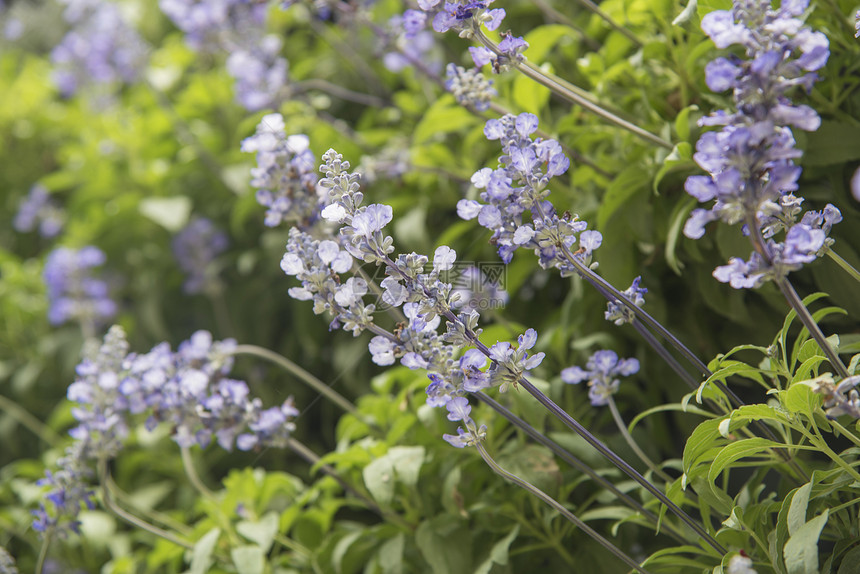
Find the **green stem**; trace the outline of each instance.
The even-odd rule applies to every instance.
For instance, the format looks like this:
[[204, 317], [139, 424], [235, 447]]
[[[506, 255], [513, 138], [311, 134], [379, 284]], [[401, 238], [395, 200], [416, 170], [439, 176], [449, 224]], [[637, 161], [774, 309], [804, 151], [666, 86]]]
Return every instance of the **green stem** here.
[[316, 391], [323, 395], [348, 413], [360, 416], [355, 406], [340, 394], [335, 391], [318, 378], [283, 356], [267, 349], [255, 345], [243, 344], [237, 346], [233, 351], [234, 355], [242, 354], [256, 356], [272, 362], [280, 366], [307, 384]]
[[43, 441], [50, 446], [55, 446], [62, 440], [61, 436], [45, 424], [16, 402], [0, 394], [0, 408], [20, 424], [29, 430]]
[[415, 530], [415, 525], [409, 522], [397, 514], [384, 510], [375, 502], [367, 496], [353, 487], [331, 466], [322, 462], [320, 457], [301, 442], [290, 437], [287, 441], [287, 447], [291, 449], [305, 461], [313, 466], [315, 465], [325, 474], [337, 481], [344, 490], [362, 501], [369, 508], [383, 518], [393, 523], [410, 530]]
[[181, 447], [181, 456], [183, 467], [188, 478], [193, 487], [205, 497], [209, 499], [215, 499], [215, 493], [204, 484], [197, 472], [188, 447]]
[[48, 530], [46, 533], [40, 549], [36, 563], [35, 574], [43, 574], [45, 561], [46, 561], [52, 538], [52, 531]]
[[522, 488], [557, 511], [615, 556], [636, 571], [643, 574], [649, 573], [635, 561], [571, 512], [562, 504], [530, 483], [509, 472], [496, 463], [486, 450], [479, 440], [476, 446], [482, 458], [492, 470], [504, 478]]
[[833, 249], [827, 249], [826, 254], [833, 260], [856, 281], [860, 282], [860, 272], [843, 258], [836, 253]]
[[[560, 97], [593, 113], [606, 121], [626, 130], [651, 143], [669, 150], [673, 149], [673, 145], [658, 136], [639, 127], [607, 110], [593, 101], [593, 96], [586, 91], [554, 75], [545, 72], [527, 60], [511, 62], [513, 66], [526, 76], [547, 88]], [[504, 55], [503, 51], [476, 26], [473, 35], [486, 47], [498, 55]]]
[[674, 481], [661, 469], [644, 453], [630, 434], [621, 416], [613, 397], [610, 395], [608, 399], [608, 404], [613, 418], [618, 428], [626, 442], [634, 452], [650, 470], [662, 479], [669, 485]]
[[98, 467], [99, 481], [101, 486], [102, 500], [106, 508], [127, 523], [184, 548], [191, 550], [195, 547], [191, 542], [181, 539], [173, 534], [145, 521], [121, 508], [113, 500], [107, 486], [108, 480], [110, 475], [107, 468], [107, 460], [103, 458], [98, 461]]
[[174, 530], [187, 537], [193, 535], [193, 530], [186, 525], [177, 521], [166, 515], [160, 512], [148, 509], [142, 508], [134, 502], [130, 495], [119, 487], [109, 474], [106, 485], [112, 495], [115, 499], [133, 507], [137, 512]]
[[324, 92], [337, 98], [370, 107], [383, 108], [389, 105], [385, 100], [377, 96], [353, 91], [343, 87], [318, 78], [312, 78], [298, 82], [290, 87], [293, 92], [316, 90]]
[[[825, 354], [834, 369], [841, 378], [849, 377], [848, 371], [803, 303], [787, 276], [782, 276], [773, 279], [777, 286], [789, 304], [795, 311], [798, 317]], [[768, 246], [761, 233], [756, 213], [749, 209], [745, 220], [754, 249], [764, 260], [768, 266], [773, 267], [773, 257]]]

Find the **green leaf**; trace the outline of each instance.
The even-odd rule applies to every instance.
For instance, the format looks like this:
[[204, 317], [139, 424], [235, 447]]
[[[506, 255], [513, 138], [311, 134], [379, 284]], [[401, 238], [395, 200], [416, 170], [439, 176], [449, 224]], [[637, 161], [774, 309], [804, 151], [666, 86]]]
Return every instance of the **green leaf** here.
[[405, 537], [402, 532], [395, 537], [389, 540], [382, 545], [377, 553], [379, 565], [382, 570], [383, 574], [400, 574], [403, 570], [403, 554], [405, 542]]
[[860, 546], [857, 546], [844, 555], [838, 570], [836, 574], [860, 574]]
[[221, 532], [220, 528], [213, 528], [202, 537], [193, 547], [190, 569], [188, 574], [204, 574], [209, 571], [209, 568], [213, 562], [211, 558]]
[[343, 560], [346, 554], [354, 543], [361, 538], [364, 532], [359, 529], [347, 534], [337, 542], [332, 552], [332, 560], [334, 564], [336, 573], [340, 574], [343, 567]]
[[421, 523], [415, 532], [415, 541], [422, 555], [434, 574], [471, 574], [473, 570], [471, 562], [471, 537], [469, 529], [457, 519], [450, 516], [442, 515]]
[[525, 75], [519, 74], [514, 81], [512, 95], [515, 103], [524, 111], [539, 115], [542, 109], [548, 102], [551, 95], [551, 91]]
[[812, 483], [810, 482], [796, 489], [795, 494], [791, 501], [787, 519], [787, 526], [789, 535], [793, 536], [807, 521], [807, 510]]
[[461, 131], [463, 129], [476, 125], [480, 120], [474, 116], [467, 110], [454, 102], [453, 96], [446, 95], [441, 97], [432, 104], [414, 130], [413, 141], [416, 145], [425, 143], [438, 138], [444, 134]]
[[807, 522], [796, 530], [786, 543], [784, 549], [784, 558], [788, 574], [818, 574], [818, 542], [821, 532], [828, 520], [829, 510]]
[[398, 480], [405, 485], [411, 488], [417, 484], [421, 467], [425, 458], [425, 448], [421, 446], [397, 446], [390, 448], [386, 456], [390, 461], [396, 473]]
[[145, 198], [140, 201], [139, 208], [140, 213], [154, 222], [160, 225], [172, 233], [180, 231], [188, 222], [192, 207], [191, 199], [185, 196], [175, 196], [171, 197], [151, 197]]
[[632, 165], [620, 173], [609, 185], [598, 210], [597, 227], [602, 230], [615, 213], [638, 192], [646, 188], [649, 177], [647, 173], [643, 173], [642, 166]]
[[570, 27], [558, 24], [546, 25], [536, 27], [523, 37], [529, 44], [528, 52], [530, 61], [538, 65], [543, 61], [549, 52], [562, 38], [567, 37], [574, 40], [574, 32]]
[[488, 558], [474, 570], [474, 574], [489, 574], [494, 563], [503, 566], [508, 565], [509, 552], [510, 546], [517, 537], [519, 532], [519, 525], [516, 525], [508, 535], [496, 543], [491, 549]]
[[709, 482], [713, 485], [724, 469], [732, 463], [742, 458], [757, 455], [772, 448], [782, 447], [786, 445], [765, 439], [756, 437], [740, 440], [732, 443], [722, 448], [712, 462], [708, 475]]
[[806, 134], [807, 141], [802, 162], [804, 166], [822, 166], [839, 164], [860, 159], [860, 131], [850, 123], [841, 121], [823, 120], [818, 130]]
[[688, 0], [688, 4], [676, 18], [672, 20], [672, 26], [679, 26], [691, 20], [694, 14], [696, 14], [698, 4], [696, 0]]
[[386, 505], [390, 503], [393, 497], [394, 491], [394, 467], [391, 460], [388, 456], [383, 456], [371, 462], [364, 468], [362, 473], [365, 484], [371, 494], [378, 503], [382, 505]]
[[259, 546], [253, 545], [249, 545], [232, 548], [230, 553], [232, 561], [236, 567], [239, 574], [263, 574], [265, 566], [265, 553]]
[[242, 521], [237, 524], [236, 529], [241, 535], [255, 543], [264, 550], [262, 552], [268, 552], [278, 531], [279, 523], [279, 515], [275, 512], [268, 512], [258, 521]]
[[[677, 144], [664, 160], [663, 164], [658, 171], [653, 180], [652, 189], [655, 194], [659, 194], [659, 186], [665, 176], [674, 171], [687, 170], [696, 168], [696, 164], [692, 159], [692, 147], [688, 142], [684, 141]], [[691, 199], [695, 202], [694, 198], [687, 196], [687, 199]], [[689, 128], [685, 131], [689, 136]], [[688, 201], [681, 203], [690, 203]]]
[[821, 396], [815, 393], [811, 387], [802, 380], [791, 385], [788, 390], [780, 394], [781, 401], [784, 407], [791, 412], [811, 415], [815, 408], [821, 405]]
[[700, 18], [709, 13], [716, 10], [730, 10], [732, 7], [732, 0], [698, 0], [697, 12]]

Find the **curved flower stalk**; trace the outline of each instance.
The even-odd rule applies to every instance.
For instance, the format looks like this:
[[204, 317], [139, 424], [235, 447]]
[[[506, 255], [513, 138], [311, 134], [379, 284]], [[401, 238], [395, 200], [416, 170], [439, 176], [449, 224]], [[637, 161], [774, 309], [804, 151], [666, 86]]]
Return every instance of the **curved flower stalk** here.
[[260, 399], [251, 397], [246, 383], [228, 377], [232, 364], [233, 340], [213, 341], [209, 332], [199, 331], [173, 352], [165, 342], [143, 355], [130, 353], [123, 330], [115, 325], [109, 331], [97, 352], [85, 358], [77, 368], [77, 378], [68, 390], [68, 399], [76, 404], [71, 412], [79, 424], [69, 432], [74, 441], [59, 461], [57, 470], [49, 472], [38, 484], [51, 487], [46, 500], [35, 513], [34, 528], [47, 535], [76, 532], [79, 524], [77, 517], [83, 505], [92, 508], [94, 467], [115, 457], [122, 451], [131, 426], [136, 420], [146, 414], [145, 425], [150, 431], [163, 421], [171, 424], [173, 440], [181, 447], [208, 446], [214, 439], [223, 449], [256, 450], [270, 446], [280, 448], [286, 447], [293, 427], [292, 419], [298, 414], [290, 398], [279, 406], [264, 409]]
[[286, 136], [283, 116], [277, 112], [263, 116], [254, 134], [242, 141], [241, 151], [256, 154], [257, 167], [251, 170], [252, 179], [251, 185], [257, 189], [256, 200], [267, 209], [264, 224], [269, 227], [276, 227], [283, 221], [302, 229], [307, 229], [319, 220], [319, 214], [324, 202], [324, 197], [317, 189], [316, 161], [309, 147], [309, 138], [303, 134]]
[[[802, 153], [796, 149], [791, 127], [812, 132], [820, 126], [819, 115], [810, 106], [794, 104], [786, 94], [798, 86], [810, 91], [829, 55], [829, 43], [826, 36], [805, 26], [800, 18], [808, 5], [808, 0], [785, 1], [777, 10], [766, 0], [735, 0], [732, 9], [711, 12], [702, 19], [702, 28], [720, 49], [739, 44], [745, 51], [745, 59], [735, 56], [717, 58], [706, 67], [706, 82], [713, 91], [731, 90], [736, 109], [719, 111], [700, 121], [703, 126], [724, 126], [718, 131], [705, 133], [697, 143], [696, 161], [710, 175], [689, 177], [685, 186], [688, 193], [702, 202], [716, 201], [710, 210], [701, 208], [693, 211], [684, 229], [686, 236], [696, 239], [703, 236], [707, 222], [718, 220], [731, 224], [742, 223], [755, 249], [747, 262], [736, 257], [714, 271], [715, 278], [737, 289], [758, 287], [766, 281], [774, 281], [841, 376], [848, 377], [847, 371], [787, 279], [789, 273], [813, 261], [829, 247], [827, 235], [832, 225], [841, 219], [841, 214], [830, 204], [821, 212], [811, 212], [796, 222], [802, 200], [794, 196], [801, 170], [794, 162]], [[774, 234], [786, 229], [783, 241], [775, 241]]]

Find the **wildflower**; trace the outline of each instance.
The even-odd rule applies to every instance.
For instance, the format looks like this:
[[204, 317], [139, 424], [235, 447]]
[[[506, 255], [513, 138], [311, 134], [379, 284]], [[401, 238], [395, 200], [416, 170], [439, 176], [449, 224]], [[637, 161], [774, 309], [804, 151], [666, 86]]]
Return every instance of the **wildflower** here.
[[478, 68], [467, 70], [450, 62], [446, 69], [446, 75], [445, 88], [454, 95], [458, 103], [466, 107], [472, 107], [479, 112], [489, 110], [491, 99], [498, 94], [492, 86], [493, 82], [485, 78]]
[[383, 64], [390, 72], [397, 73], [418, 63], [424, 66], [433, 73], [438, 73], [442, 67], [441, 52], [433, 33], [425, 29], [427, 16], [423, 11], [408, 9], [401, 15], [395, 15], [387, 22], [388, 37], [381, 39], [384, 44]]
[[273, 35], [266, 35], [261, 38], [258, 44], [245, 49], [238, 49], [232, 52], [226, 62], [226, 70], [236, 81], [235, 89], [237, 101], [247, 110], [252, 111], [275, 107], [284, 95], [284, 88], [287, 84], [288, 68], [287, 60], [278, 56], [282, 46], [280, 38]]
[[19, 570], [16, 566], [14, 559], [4, 547], [0, 546], [0, 574], [19, 574]]
[[476, 67], [480, 68], [487, 64], [491, 64], [492, 69], [494, 73], [500, 73], [508, 70], [512, 64], [520, 62], [525, 59], [522, 53], [528, 48], [529, 44], [521, 37], [516, 37], [509, 33], [502, 33], [503, 38], [497, 47], [498, 53], [484, 46], [478, 47], [470, 47], [469, 50], [471, 56]]
[[[825, 220], [819, 215], [804, 216], [797, 231], [792, 232], [802, 199], [794, 197], [801, 169], [793, 163], [802, 153], [796, 149], [791, 127], [811, 132], [819, 128], [820, 118], [810, 106], [794, 104], [786, 94], [797, 86], [810, 90], [817, 79], [816, 71], [824, 66], [829, 56], [829, 44], [825, 35], [805, 27], [799, 18], [809, 4], [806, 0], [784, 3], [777, 9], [764, 0], [735, 0], [732, 10], [713, 11], [702, 18], [702, 28], [720, 49], [739, 44], [745, 49], [745, 59], [735, 56], [717, 58], [706, 67], [706, 82], [713, 91], [732, 90], [736, 111], [719, 111], [700, 121], [703, 126], [724, 126], [718, 131], [704, 134], [697, 143], [694, 159], [710, 175], [688, 177], [685, 187], [688, 193], [701, 202], [715, 201], [711, 209], [695, 208], [684, 228], [684, 234], [693, 239], [703, 237], [706, 223], [718, 220], [731, 224], [756, 222], [756, 231], [745, 227], [745, 233], [760, 233], [767, 240], [780, 230], [786, 229], [785, 244], [770, 239], [766, 245], [768, 254], [755, 253], [745, 262], [737, 258], [714, 272], [715, 277], [737, 288], [756, 287], [766, 280], [781, 279], [787, 273], [815, 259], [809, 255], [814, 244], [822, 251]], [[829, 209], [829, 225], [836, 222], [833, 211]]]
[[[607, 310], [605, 313], [605, 320], [612, 321], [619, 326], [625, 323], [632, 323], [635, 317], [634, 313], [624, 305], [619, 300], [607, 302]], [[639, 308], [645, 304], [644, 294], [648, 292], [647, 288], [640, 287], [641, 277], [636, 277], [630, 287], [621, 293], [631, 302]]]
[[315, 159], [309, 148], [309, 138], [304, 135], [294, 135], [287, 137], [282, 114], [274, 113], [263, 117], [257, 127], [255, 135], [243, 140], [241, 148], [244, 152], [256, 152], [257, 167], [251, 170], [252, 179], [251, 185], [258, 189], [256, 196], [257, 202], [267, 208], [265, 226], [274, 227], [285, 221], [301, 228], [307, 228], [317, 221], [323, 199], [316, 187]]
[[63, 96], [72, 96], [86, 84], [102, 84], [133, 83], [141, 77], [145, 65], [148, 48], [146, 44], [133, 28], [126, 23], [118, 6], [111, 2], [97, 0], [86, 2], [78, 0], [62, 0], [66, 7], [63, 18], [73, 27], [52, 51], [51, 59], [55, 66], [53, 78]]
[[860, 375], [856, 375], [845, 378], [836, 385], [832, 373], [827, 373], [810, 381], [815, 392], [824, 396], [824, 402], [823, 407], [828, 418], [834, 419], [842, 415], [846, 414], [856, 419], [860, 419], [860, 394], [856, 388], [860, 381]]
[[463, 448], [467, 446], [472, 446], [483, 440], [486, 436], [486, 426], [483, 425], [479, 428], [470, 416], [471, 408], [468, 403], [468, 399], [464, 397], [456, 397], [447, 402], [446, 407], [449, 412], [448, 417], [449, 421], [461, 421], [466, 428], [458, 427], [456, 435], [443, 434], [443, 439], [456, 448]]
[[120, 327], [114, 326], [108, 332], [102, 345], [95, 354], [85, 357], [76, 369], [77, 377], [68, 390], [68, 398], [74, 405], [71, 412], [78, 424], [69, 433], [74, 441], [58, 461], [56, 470], [48, 471], [39, 484], [50, 488], [43, 504], [34, 513], [34, 528], [39, 531], [77, 532], [79, 523], [77, 517], [83, 506], [93, 508], [93, 467], [95, 462], [113, 459], [121, 453], [133, 422], [139, 416], [146, 415], [145, 428], [152, 430], [163, 422], [170, 423], [172, 439], [182, 447], [207, 446], [214, 440], [227, 451], [236, 447], [242, 450], [285, 446], [294, 427], [292, 420], [298, 413], [290, 397], [279, 406], [264, 409], [260, 398], [251, 398], [247, 383], [229, 378], [235, 341], [214, 341], [210, 333], [199, 330], [173, 352], [167, 343], [159, 344], [146, 354], [129, 353], [125, 335]]
[[590, 402], [594, 406], [602, 406], [608, 404], [610, 396], [617, 392], [620, 384], [618, 376], [629, 376], [639, 371], [639, 362], [635, 359], [619, 359], [617, 354], [609, 349], [595, 352], [589, 359], [585, 369], [575, 366], [564, 369], [561, 373], [561, 377], [564, 382], [570, 384], [578, 384], [584, 381], [588, 381]]
[[218, 289], [217, 274], [212, 265], [217, 256], [227, 249], [228, 239], [226, 235], [215, 227], [211, 220], [197, 216], [176, 235], [172, 242], [173, 252], [180, 267], [188, 276], [183, 286], [183, 290], [189, 294], [201, 293], [207, 290], [213, 290]]
[[107, 282], [97, 277], [94, 269], [103, 265], [106, 259], [105, 255], [98, 247], [89, 246], [78, 250], [63, 247], [55, 249], [48, 255], [43, 272], [43, 278], [48, 290], [49, 304], [48, 319], [52, 324], [57, 325], [72, 320], [79, 322], [84, 325], [100, 325], [115, 315], [117, 311], [117, 304], [110, 299]]
[[187, 43], [195, 50], [207, 52], [225, 51], [230, 53], [226, 63], [227, 71], [236, 81], [236, 98], [246, 110], [255, 111], [275, 106], [283, 94], [288, 80], [287, 74], [288, 64], [287, 60], [279, 56], [283, 44], [277, 36], [265, 34], [267, 9], [266, 2], [250, 2], [246, 0], [159, 0], [159, 5], [162, 10], [185, 35]]
[[[552, 178], [567, 171], [570, 163], [556, 140], [530, 139], [538, 127], [538, 119], [532, 114], [524, 113], [517, 116], [507, 115], [498, 120], [492, 119], [485, 124], [484, 135], [491, 140], [500, 140], [503, 152], [498, 169], [483, 168], [473, 175], [471, 181], [479, 189], [481, 202], [463, 199], [457, 204], [458, 215], [465, 219], [477, 218], [479, 224], [493, 232], [490, 242], [498, 246], [498, 252], [503, 262], [509, 263], [518, 247], [533, 249], [543, 268], [558, 267], [564, 276], [573, 272], [567, 257], [571, 250], [577, 252], [572, 254], [586, 259], [603, 242], [600, 232], [587, 230], [587, 223], [565, 214], [559, 217], [551, 203], [545, 199], [549, 195], [548, 184]], [[580, 250], [572, 248], [579, 234]], [[530, 215], [531, 222], [524, 216], [527, 210]]]
[[27, 197], [21, 201], [13, 223], [15, 230], [21, 232], [30, 232], [38, 229], [39, 235], [46, 238], [51, 238], [59, 234], [63, 227], [65, 216], [63, 211], [51, 198], [47, 189], [38, 184], [32, 187]]

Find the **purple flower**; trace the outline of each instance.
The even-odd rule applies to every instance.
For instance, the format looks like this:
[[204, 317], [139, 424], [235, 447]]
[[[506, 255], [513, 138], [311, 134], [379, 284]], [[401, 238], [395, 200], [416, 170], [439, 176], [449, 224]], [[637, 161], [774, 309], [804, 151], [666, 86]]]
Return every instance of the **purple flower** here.
[[116, 314], [117, 306], [109, 297], [107, 283], [96, 275], [95, 268], [100, 267], [106, 260], [104, 253], [96, 247], [90, 246], [77, 250], [63, 247], [55, 249], [48, 255], [43, 272], [43, 278], [48, 290], [49, 305], [48, 318], [52, 324], [57, 325], [71, 320], [94, 327], [101, 325]]
[[376, 233], [382, 230], [393, 218], [393, 211], [390, 205], [379, 204], [368, 205], [364, 211], [358, 213], [353, 217], [352, 224], [353, 229], [359, 234], [367, 238], [371, 238]]
[[602, 406], [608, 404], [610, 396], [617, 392], [620, 382], [617, 377], [624, 376], [629, 376], [639, 371], [639, 362], [635, 359], [619, 359], [616, 353], [610, 350], [596, 351], [589, 359], [585, 369], [575, 366], [564, 369], [561, 374], [562, 381], [569, 384], [578, 384], [587, 380], [589, 387], [589, 398], [593, 406]]
[[[635, 318], [634, 313], [618, 300], [607, 302], [607, 310], [605, 313], [605, 320], [612, 321], [619, 326], [625, 323], [632, 323]], [[644, 294], [648, 292], [647, 288], [640, 287], [641, 277], [636, 277], [629, 288], [622, 292], [622, 293], [630, 302], [639, 307], [643, 306], [645, 302]]]
[[[446, 69], [446, 75], [445, 88], [454, 95], [458, 103], [466, 107], [472, 107], [477, 111], [481, 112], [489, 109], [492, 98], [498, 94], [492, 86], [494, 82], [486, 79], [478, 68], [467, 70], [450, 62]], [[476, 65], [480, 67], [484, 64], [478, 64], [476, 60]]]
[[227, 249], [228, 239], [226, 235], [215, 227], [211, 220], [200, 217], [195, 217], [174, 237], [172, 245], [174, 255], [180, 267], [188, 276], [183, 286], [183, 290], [189, 294], [200, 293], [209, 290], [216, 290], [220, 287], [217, 276], [217, 271], [212, 264], [218, 256]]
[[134, 29], [126, 23], [118, 6], [114, 3], [100, 0], [81, 2], [77, 0], [62, 0], [67, 6], [63, 17], [73, 26], [51, 53], [51, 59], [55, 67], [53, 78], [63, 96], [72, 96], [82, 87], [89, 84], [111, 85], [136, 82], [141, 76], [146, 63], [148, 47]]
[[303, 228], [308, 228], [318, 221], [320, 210], [324, 202], [324, 190], [317, 190], [316, 160], [309, 148], [309, 138], [304, 135], [286, 136], [284, 120], [280, 113], [264, 115], [256, 129], [256, 134], [243, 140], [241, 147], [242, 152], [256, 153], [257, 166], [251, 170], [252, 179], [251, 185], [259, 190], [256, 196], [258, 203], [267, 208], [265, 226], [274, 227], [285, 221]]
[[65, 214], [51, 197], [47, 189], [37, 183], [30, 190], [28, 196], [21, 201], [13, 223], [15, 230], [19, 232], [30, 232], [38, 229], [39, 234], [45, 238], [51, 238], [59, 234], [64, 224]]

